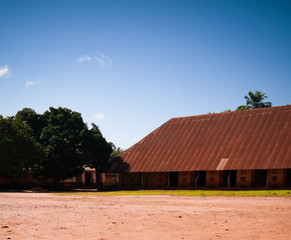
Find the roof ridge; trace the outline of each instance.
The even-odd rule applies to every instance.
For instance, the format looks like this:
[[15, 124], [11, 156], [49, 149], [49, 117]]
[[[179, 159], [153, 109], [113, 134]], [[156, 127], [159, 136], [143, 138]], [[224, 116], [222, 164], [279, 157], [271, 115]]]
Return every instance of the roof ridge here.
[[263, 108], [259, 108], [243, 110], [235, 111], [237, 110], [230, 111], [226, 111], [215, 113], [207, 113], [203, 114], [193, 115], [178, 117], [174, 117], [169, 119], [168, 121], [174, 119], [192, 118], [196, 117], [209, 116], [224, 114], [229, 114], [245, 112], [258, 111], [271, 111], [271, 109], [278, 108], [290, 107], [291, 109], [291, 105], [287, 104], [288, 105], [276, 106]]

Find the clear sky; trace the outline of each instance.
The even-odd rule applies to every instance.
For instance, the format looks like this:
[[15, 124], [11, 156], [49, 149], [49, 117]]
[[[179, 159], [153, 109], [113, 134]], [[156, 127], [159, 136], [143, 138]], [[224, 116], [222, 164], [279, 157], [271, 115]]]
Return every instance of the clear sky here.
[[33, 108], [37, 113], [42, 113], [50, 107], [66, 107], [81, 113], [84, 120], [89, 125], [93, 122], [97, 124], [106, 139], [123, 148], [128, 148], [170, 118], [224, 111], [228, 109], [235, 110], [238, 105], [245, 104], [244, 96], [250, 91], [260, 90], [266, 93], [274, 106], [291, 104], [291, 1], [270, 1], [266, 0], [236, 1], [231, 0], [171, 1], [148, 0], [132, 1], [102, 1], [94, 0], [78, 1], [0, 0], [0, 115], [10, 116], [25, 107]]

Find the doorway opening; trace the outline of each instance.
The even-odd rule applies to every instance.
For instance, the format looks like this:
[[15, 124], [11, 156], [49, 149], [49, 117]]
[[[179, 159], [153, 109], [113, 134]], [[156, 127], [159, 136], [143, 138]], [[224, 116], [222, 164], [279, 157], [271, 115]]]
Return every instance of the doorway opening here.
[[169, 172], [169, 186], [172, 187], [177, 187], [178, 185], [179, 177], [179, 173], [177, 172]]
[[90, 186], [91, 184], [91, 172], [85, 172], [85, 184], [86, 186]]
[[196, 176], [196, 178], [199, 173], [199, 176], [197, 180], [197, 187], [205, 187], [206, 185], [206, 171], [199, 171]]
[[286, 178], [286, 184], [287, 186], [291, 186], [291, 169], [287, 169]]
[[221, 175], [220, 182], [220, 186], [223, 187], [228, 187], [228, 183], [229, 171], [225, 170], [224, 170], [219, 174], [221, 174], [220, 177]]
[[255, 170], [254, 173], [254, 186], [257, 187], [266, 187], [267, 174], [267, 170]]
[[229, 171], [230, 175], [229, 181], [230, 187], [236, 187], [236, 179], [237, 171], [235, 170], [231, 170]]

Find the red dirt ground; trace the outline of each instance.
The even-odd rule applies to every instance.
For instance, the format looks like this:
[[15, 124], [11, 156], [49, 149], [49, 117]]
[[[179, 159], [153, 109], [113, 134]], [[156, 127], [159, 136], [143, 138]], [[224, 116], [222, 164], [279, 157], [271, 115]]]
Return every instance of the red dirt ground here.
[[119, 239], [230, 239], [291, 239], [291, 198], [285, 197], [192, 197], [168, 196], [62, 196], [51, 193], [0, 193], [0, 239], [92, 239], [106, 240]]

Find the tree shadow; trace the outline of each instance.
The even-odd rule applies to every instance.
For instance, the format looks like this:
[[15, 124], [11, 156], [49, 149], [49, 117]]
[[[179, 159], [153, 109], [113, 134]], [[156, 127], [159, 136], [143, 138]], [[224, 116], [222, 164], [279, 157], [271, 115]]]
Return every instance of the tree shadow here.
[[119, 157], [114, 158], [111, 162], [108, 169], [108, 172], [113, 173], [119, 173], [128, 172], [130, 168], [130, 165], [126, 162], [124, 162], [122, 158], [118, 156]]

